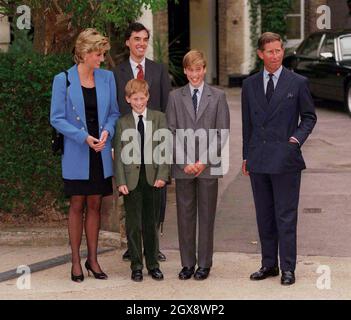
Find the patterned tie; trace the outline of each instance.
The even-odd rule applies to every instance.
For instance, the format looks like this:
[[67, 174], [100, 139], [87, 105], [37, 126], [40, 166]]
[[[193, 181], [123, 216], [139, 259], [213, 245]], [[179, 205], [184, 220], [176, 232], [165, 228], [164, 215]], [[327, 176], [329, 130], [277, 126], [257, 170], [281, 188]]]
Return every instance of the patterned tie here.
[[270, 79], [269, 80], [267, 85], [266, 96], [268, 103], [269, 103], [271, 99], [274, 92], [274, 85], [273, 78], [274, 74], [269, 74]]
[[139, 69], [139, 70], [137, 74], [137, 79], [140, 80], [144, 80], [144, 73], [143, 68], [141, 64], [138, 64], [137, 69]]
[[144, 135], [145, 133], [144, 128], [143, 115], [138, 115], [139, 119], [137, 128], [140, 135], [140, 143], [141, 159], [141, 163], [143, 166], [144, 162]]
[[199, 90], [198, 89], [194, 89], [192, 98], [194, 110], [195, 112], [195, 117], [197, 113], [198, 102], [197, 98], [197, 94]]

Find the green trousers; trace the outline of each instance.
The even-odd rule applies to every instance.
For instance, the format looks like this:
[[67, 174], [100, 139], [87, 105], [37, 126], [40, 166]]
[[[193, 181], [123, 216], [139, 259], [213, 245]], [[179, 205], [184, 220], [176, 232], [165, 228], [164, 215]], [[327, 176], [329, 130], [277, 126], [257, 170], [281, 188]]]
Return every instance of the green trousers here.
[[151, 270], [155, 268], [159, 268], [159, 264], [157, 259], [158, 247], [158, 237], [157, 224], [159, 204], [160, 198], [158, 189], [149, 185], [146, 179], [145, 169], [141, 169], [138, 184], [136, 188], [124, 197], [124, 201], [126, 213], [126, 229], [128, 244], [128, 248], [131, 258], [131, 270], [143, 270], [143, 245], [144, 247], [145, 261], [147, 270]]

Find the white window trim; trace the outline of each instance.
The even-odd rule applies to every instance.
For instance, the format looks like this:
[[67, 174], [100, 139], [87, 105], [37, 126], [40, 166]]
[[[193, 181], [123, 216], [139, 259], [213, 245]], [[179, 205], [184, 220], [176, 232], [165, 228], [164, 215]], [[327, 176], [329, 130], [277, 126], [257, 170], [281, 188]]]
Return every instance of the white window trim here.
[[296, 39], [288, 39], [285, 45], [287, 48], [292, 47], [299, 44], [303, 41], [304, 37], [305, 29], [305, 23], [304, 25], [305, 19], [305, 0], [300, 0], [300, 14], [289, 14], [285, 17], [300, 17], [300, 38]]

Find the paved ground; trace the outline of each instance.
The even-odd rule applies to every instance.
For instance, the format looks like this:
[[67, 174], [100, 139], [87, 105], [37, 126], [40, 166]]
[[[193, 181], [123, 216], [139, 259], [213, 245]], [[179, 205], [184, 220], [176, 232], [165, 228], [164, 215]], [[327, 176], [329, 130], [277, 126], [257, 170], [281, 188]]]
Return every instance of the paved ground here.
[[[330, 103], [325, 104], [317, 103], [318, 123], [313, 134], [303, 147], [304, 154], [308, 169], [304, 171], [302, 181], [298, 233], [298, 247], [297, 284], [288, 288], [282, 287], [279, 282], [279, 277], [259, 282], [248, 281], [248, 275], [260, 265], [260, 251], [253, 203], [249, 180], [240, 174], [241, 158], [241, 133], [240, 90], [231, 88], [227, 93], [231, 111], [230, 172], [220, 183], [220, 196], [216, 224], [214, 265], [209, 279], [201, 283], [190, 280], [185, 282], [177, 279], [180, 266], [179, 261], [174, 185], [169, 188], [168, 208], [165, 225], [165, 234], [161, 240], [161, 247], [169, 259], [160, 265], [165, 274], [165, 281], [157, 283], [145, 275], [145, 281], [138, 284], [131, 281], [129, 264], [121, 261], [122, 250], [118, 249], [101, 255], [100, 262], [110, 277], [108, 281], [98, 281], [90, 278], [79, 285], [69, 281], [70, 264], [64, 264], [31, 275], [31, 290], [18, 290], [16, 279], [0, 283], [0, 299], [200, 299], [351, 299], [351, 282], [350, 278], [351, 260], [350, 232], [351, 228], [351, 141], [349, 137], [351, 130], [351, 119], [344, 113], [337, 109], [329, 108]], [[69, 253], [69, 249], [65, 244], [64, 230], [38, 230], [33, 234], [24, 229], [21, 234], [8, 230], [0, 232], [0, 274], [21, 265], [27, 265]], [[104, 247], [118, 244], [119, 238], [111, 241], [103, 240]], [[52, 241], [39, 241], [45, 234], [52, 235]], [[62, 234], [58, 237], [53, 237], [55, 233]]]

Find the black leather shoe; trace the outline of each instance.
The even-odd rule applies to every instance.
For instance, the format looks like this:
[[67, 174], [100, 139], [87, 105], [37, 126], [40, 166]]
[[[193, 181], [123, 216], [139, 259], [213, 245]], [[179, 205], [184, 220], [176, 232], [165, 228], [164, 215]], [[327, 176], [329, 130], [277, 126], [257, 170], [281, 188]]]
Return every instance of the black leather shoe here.
[[88, 261], [88, 259], [85, 263], [85, 268], [87, 269], [88, 275], [89, 277], [91, 271], [95, 279], [103, 280], [107, 280], [108, 278], [107, 274], [103, 273], [105, 272], [98, 273], [100, 272], [95, 272], [91, 267]]
[[291, 285], [295, 283], [295, 275], [293, 271], [282, 271], [281, 284], [284, 285]]
[[163, 254], [160, 250], [157, 255], [157, 258], [159, 262], [163, 262], [166, 261], [166, 257], [165, 254]]
[[144, 279], [143, 278], [142, 270], [134, 270], [133, 272], [132, 270], [131, 279], [136, 282], [140, 282]]
[[72, 271], [71, 272], [71, 280], [74, 282], [80, 283], [84, 281], [84, 275], [83, 273], [79, 275], [74, 275]]
[[131, 257], [128, 248], [122, 256], [123, 261], [130, 261], [131, 259]]
[[186, 280], [191, 278], [191, 277], [194, 273], [195, 268], [193, 267], [183, 267], [179, 274], [179, 279], [182, 280]]
[[197, 280], [204, 280], [208, 277], [210, 272], [210, 268], [203, 268], [199, 267], [196, 271], [194, 275], [194, 279]]
[[267, 278], [268, 277], [274, 277], [279, 275], [279, 268], [277, 267], [267, 268], [269, 267], [261, 267], [260, 270], [250, 275], [250, 279], [253, 280], [262, 280]]
[[159, 268], [154, 268], [156, 269], [149, 270], [148, 273], [154, 280], [163, 280], [164, 278], [163, 274]]

